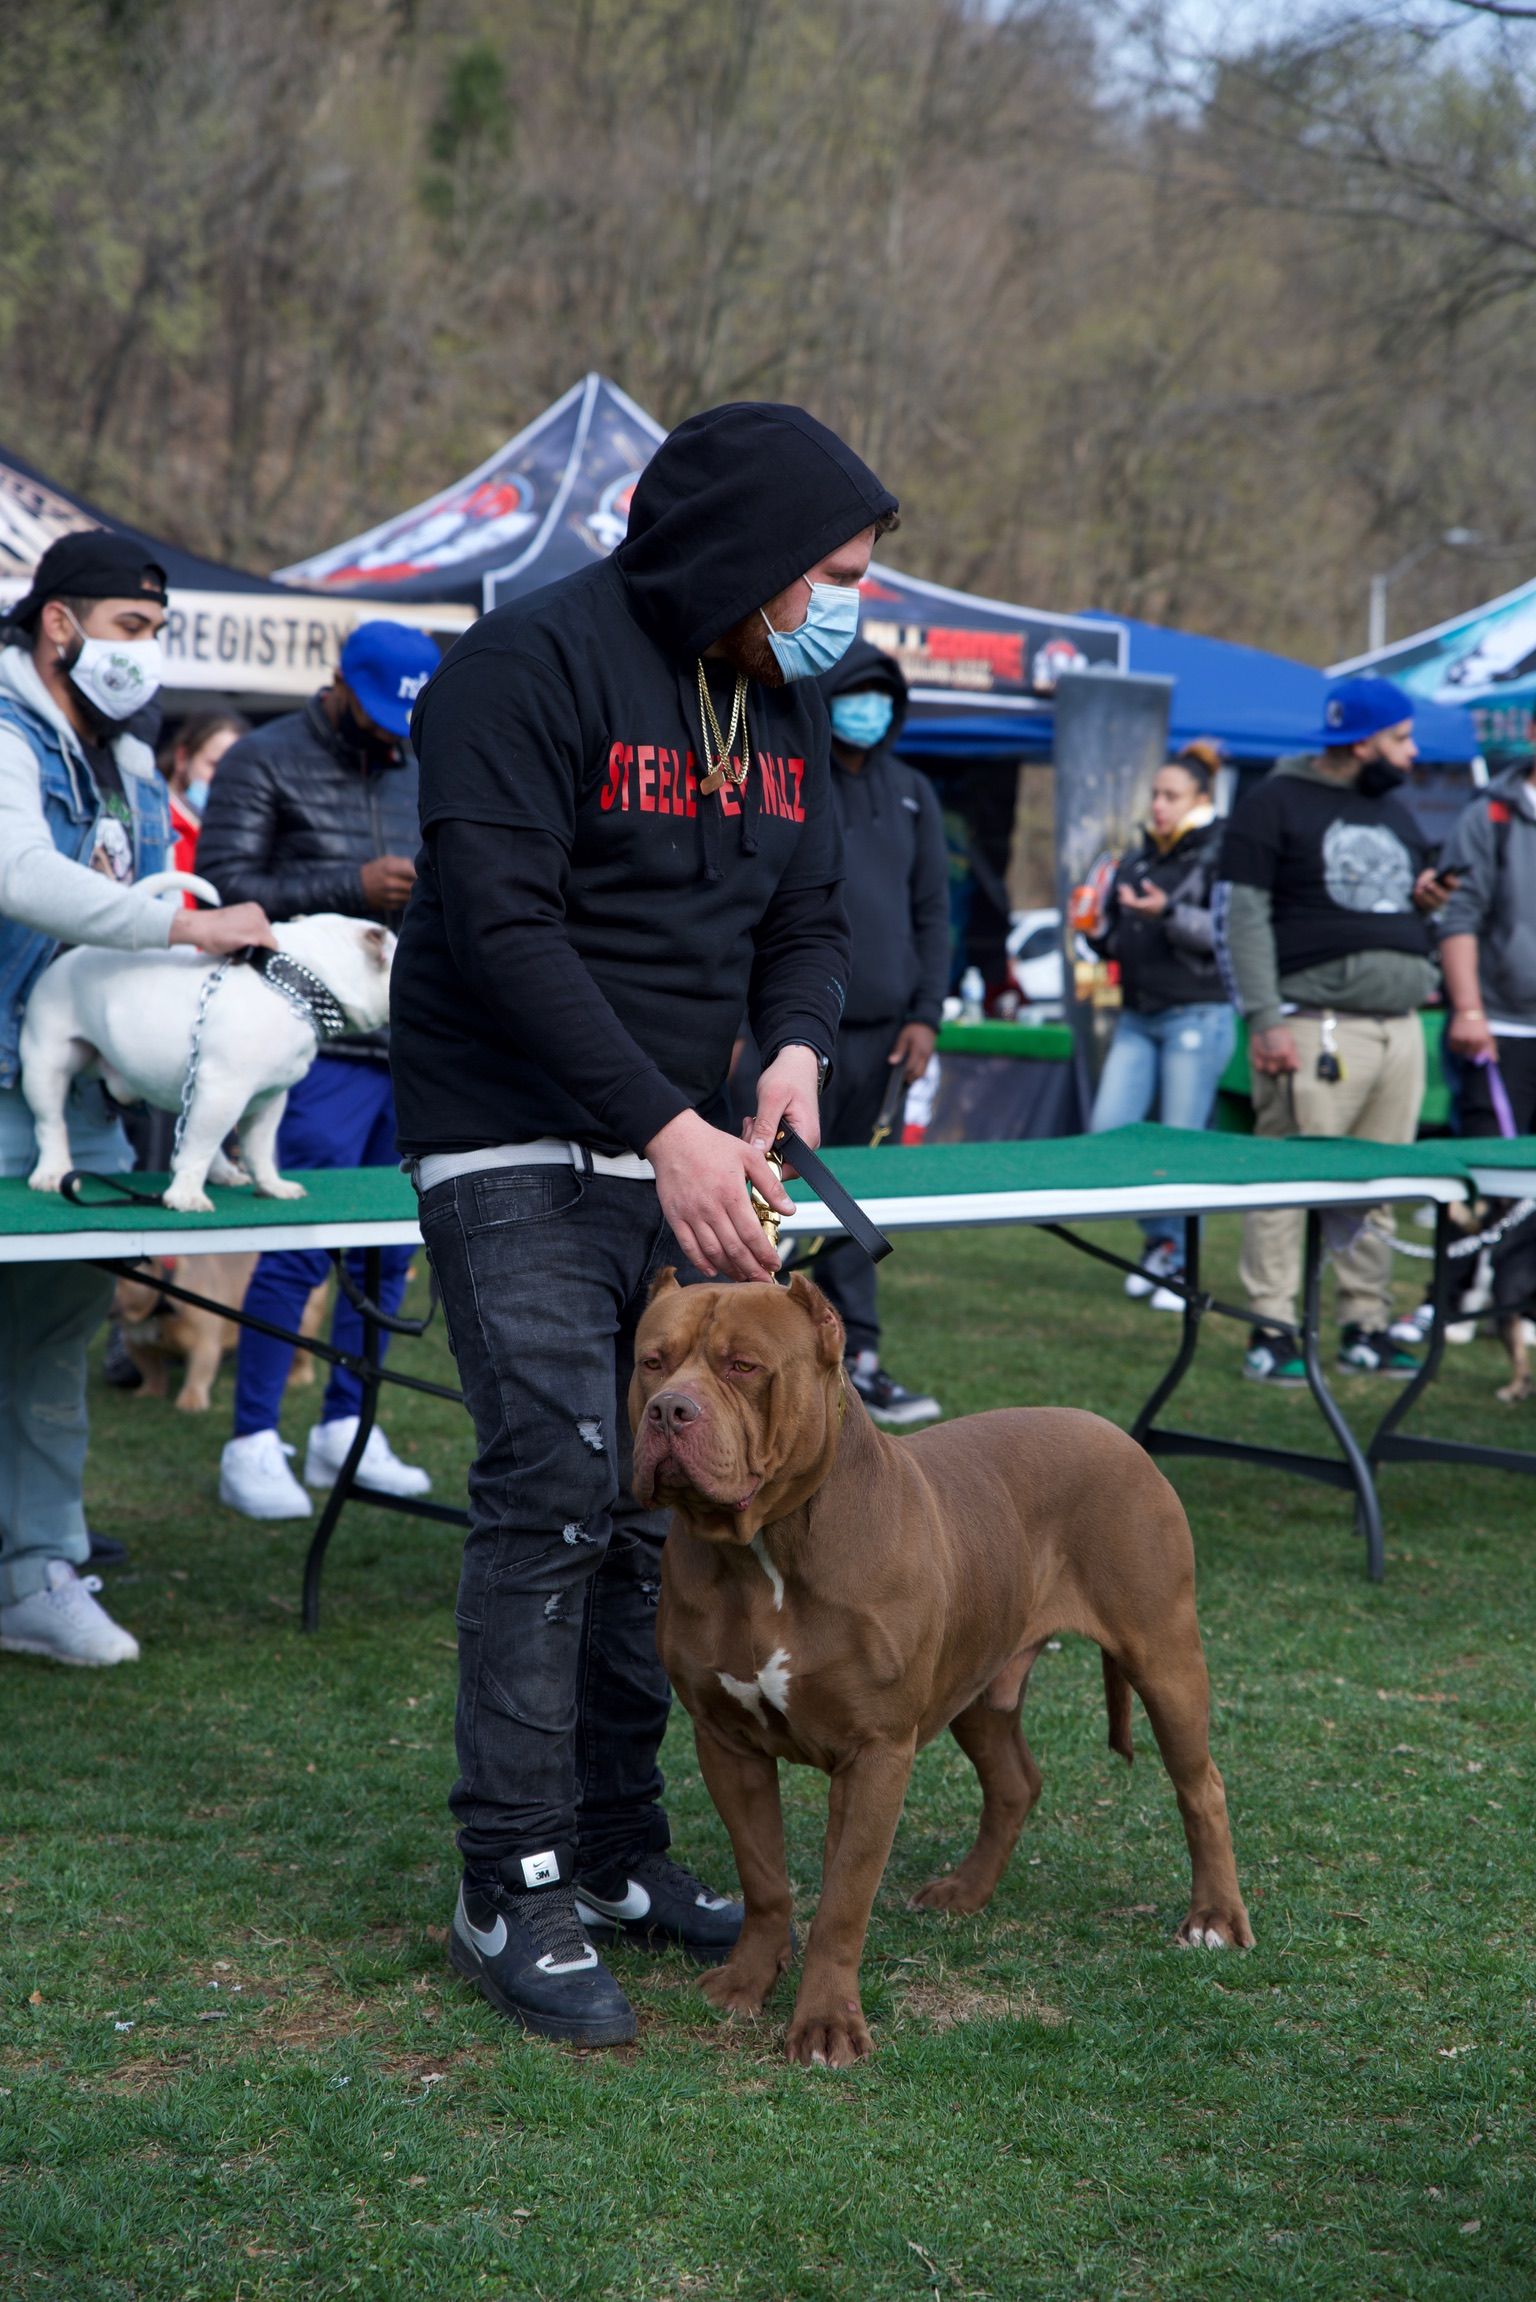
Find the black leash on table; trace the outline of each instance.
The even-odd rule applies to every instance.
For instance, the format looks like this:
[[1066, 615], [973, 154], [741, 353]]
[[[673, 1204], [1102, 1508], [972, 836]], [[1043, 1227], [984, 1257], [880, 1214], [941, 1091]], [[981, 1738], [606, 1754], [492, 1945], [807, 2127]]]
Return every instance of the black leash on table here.
[[794, 1168], [872, 1262], [877, 1262], [892, 1253], [892, 1243], [884, 1236], [816, 1152], [810, 1148], [792, 1127], [781, 1126], [775, 1140], [775, 1151]]
[[[60, 1178], [59, 1195], [70, 1203], [87, 1210], [113, 1208], [123, 1202], [164, 1210], [161, 1194], [138, 1189], [125, 1176], [70, 1169]], [[106, 1195], [97, 1199], [84, 1196], [85, 1188], [99, 1186]]]

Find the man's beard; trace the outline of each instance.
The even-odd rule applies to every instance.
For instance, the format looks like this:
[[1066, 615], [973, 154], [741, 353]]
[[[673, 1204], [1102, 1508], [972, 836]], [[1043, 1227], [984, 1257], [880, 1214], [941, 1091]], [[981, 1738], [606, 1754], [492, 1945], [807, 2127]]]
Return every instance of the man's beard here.
[[776, 689], [786, 685], [785, 676], [772, 650], [761, 611], [755, 610], [724, 634], [716, 644], [719, 652], [737, 671], [766, 687]]

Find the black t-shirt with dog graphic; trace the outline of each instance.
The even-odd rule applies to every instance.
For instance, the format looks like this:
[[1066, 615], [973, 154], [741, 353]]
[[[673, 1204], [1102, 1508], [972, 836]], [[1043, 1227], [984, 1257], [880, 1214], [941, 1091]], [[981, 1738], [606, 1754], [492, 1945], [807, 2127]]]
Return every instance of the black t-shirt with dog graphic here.
[[1272, 922], [1279, 973], [1282, 978], [1362, 951], [1389, 950], [1428, 956], [1432, 947], [1430, 928], [1412, 901], [1415, 880], [1431, 859], [1431, 851], [1404, 802], [1393, 793], [1365, 796], [1352, 787], [1293, 774], [1269, 774], [1240, 802], [1225, 828], [1218, 871], [1221, 878], [1267, 891], [1272, 899]]

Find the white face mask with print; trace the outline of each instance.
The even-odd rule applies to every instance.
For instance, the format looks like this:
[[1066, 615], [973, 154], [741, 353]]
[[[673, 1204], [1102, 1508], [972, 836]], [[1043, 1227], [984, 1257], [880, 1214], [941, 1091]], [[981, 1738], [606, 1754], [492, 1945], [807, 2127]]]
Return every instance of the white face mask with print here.
[[86, 701], [108, 721], [126, 721], [151, 700], [163, 683], [165, 667], [164, 651], [158, 638], [131, 642], [88, 637], [72, 614], [81, 645], [73, 662], [67, 666], [67, 676]]

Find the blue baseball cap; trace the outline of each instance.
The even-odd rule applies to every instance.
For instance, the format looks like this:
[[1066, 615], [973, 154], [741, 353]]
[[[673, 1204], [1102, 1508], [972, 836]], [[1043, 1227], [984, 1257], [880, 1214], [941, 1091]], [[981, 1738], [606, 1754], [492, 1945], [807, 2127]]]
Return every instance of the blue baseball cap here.
[[1414, 702], [1410, 695], [1395, 683], [1379, 675], [1361, 674], [1334, 683], [1326, 693], [1323, 729], [1316, 739], [1320, 748], [1346, 748], [1414, 718]]
[[437, 644], [419, 628], [386, 620], [373, 620], [357, 626], [345, 642], [340, 655], [340, 675], [367, 716], [394, 738], [403, 739], [408, 734], [414, 703], [441, 660]]

